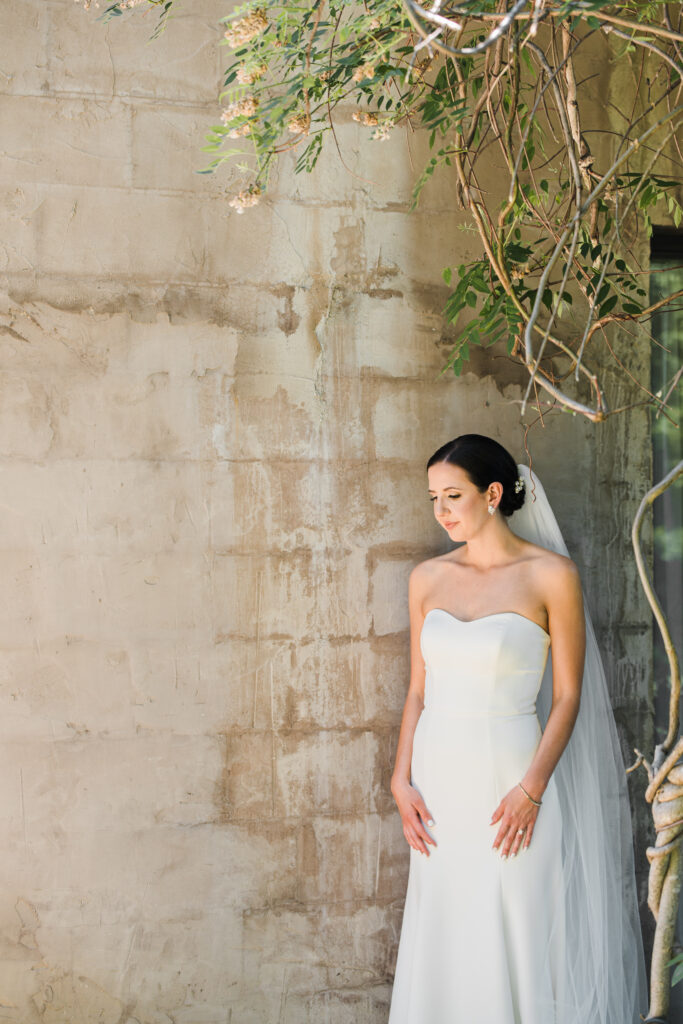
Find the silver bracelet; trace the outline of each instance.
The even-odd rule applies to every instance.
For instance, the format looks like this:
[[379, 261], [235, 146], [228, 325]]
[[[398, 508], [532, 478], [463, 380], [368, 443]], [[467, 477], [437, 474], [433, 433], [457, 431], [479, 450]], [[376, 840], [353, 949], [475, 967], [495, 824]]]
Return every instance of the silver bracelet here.
[[522, 790], [532, 803], [537, 806], [541, 806], [542, 801], [537, 801], [533, 798], [530, 795], [525, 789], [520, 781], [518, 784]]

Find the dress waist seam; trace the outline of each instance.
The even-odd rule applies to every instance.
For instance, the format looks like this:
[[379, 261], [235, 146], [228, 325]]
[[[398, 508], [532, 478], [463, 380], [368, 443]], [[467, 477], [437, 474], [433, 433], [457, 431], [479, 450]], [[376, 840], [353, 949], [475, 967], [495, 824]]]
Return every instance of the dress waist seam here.
[[[537, 711], [502, 713], [486, 711], [451, 711], [441, 708], [433, 708], [434, 713], [444, 717], [451, 718], [514, 718], [537, 717]], [[425, 705], [422, 714], [430, 711], [429, 707]]]

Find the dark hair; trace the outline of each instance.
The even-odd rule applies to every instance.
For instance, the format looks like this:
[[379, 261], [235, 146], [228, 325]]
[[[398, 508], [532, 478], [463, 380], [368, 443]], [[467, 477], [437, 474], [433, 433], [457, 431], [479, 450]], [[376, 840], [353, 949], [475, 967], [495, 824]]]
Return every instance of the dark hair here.
[[516, 462], [506, 448], [490, 437], [474, 433], [461, 435], [441, 446], [431, 457], [427, 463], [427, 470], [436, 463], [444, 462], [456, 465], [464, 470], [480, 492], [484, 492], [492, 482], [500, 482], [504, 490], [498, 507], [503, 515], [509, 517], [525, 503], [525, 485], [519, 492], [515, 492], [515, 483], [519, 475]]

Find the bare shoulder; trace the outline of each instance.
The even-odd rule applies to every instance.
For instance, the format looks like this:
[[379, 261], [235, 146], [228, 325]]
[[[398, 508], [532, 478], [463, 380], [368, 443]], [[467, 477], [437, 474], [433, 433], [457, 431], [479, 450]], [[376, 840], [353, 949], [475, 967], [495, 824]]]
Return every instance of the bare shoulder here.
[[570, 557], [531, 543], [529, 548], [533, 549], [535, 569], [539, 576], [556, 585], [567, 584], [571, 585], [581, 581], [577, 565]]
[[579, 570], [575, 562], [568, 556], [534, 545], [535, 553], [533, 570], [536, 584], [549, 612], [553, 609], [559, 612], [564, 608], [580, 609], [583, 603], [582, 584]]
[[571, 558], [518, 536], [518, 540], [523, 543], [523, 557], [534, 563], [535, 567], [542, 572], [554, 572], [571, 571], [572, 566], [576, 571], [576, 565]]
[[435, 576], [439, 572], [440, 566], [439, 567], [440, 557], [433, 557], [424, 560], [418, 563], [412, 568], [409, 578], [411, 588], [419, 589]]
[[411, 598], [421, 602], [427, 592], [443, 571], [447, 562], [453, 561], [452, 556], [449, 552], [449, 554], [431, 557], [416, 564], [411, 571], [409, 577], [409, 590]]

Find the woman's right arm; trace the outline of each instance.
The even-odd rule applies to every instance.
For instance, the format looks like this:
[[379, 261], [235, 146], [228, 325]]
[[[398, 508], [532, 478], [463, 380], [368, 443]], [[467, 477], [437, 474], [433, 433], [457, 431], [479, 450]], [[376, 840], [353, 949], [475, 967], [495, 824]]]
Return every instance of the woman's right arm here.
[[420, 648], [420, 634], [424, 619], [423, 606], [426, 573], [422, 563], [412, 570], [409, 580], [409, 602], [411, 667], [409, 688], [404, 707], [399, 735], [395, 765], [391, 785], [391, 790], [401, 816], [404, 834], [411, 847], [430, 856], [426, 844], [437, 845], [428, 833], [423, 822], [431, 823], [431, 816], [420, 794], [411, 784], [411, 767], [413, 738], [419, 718], [424, 708], [425, 667]]

